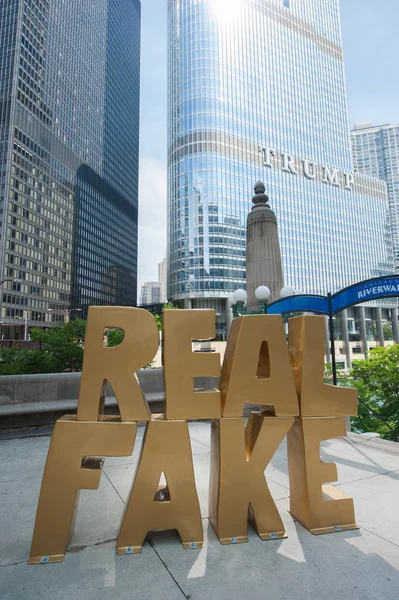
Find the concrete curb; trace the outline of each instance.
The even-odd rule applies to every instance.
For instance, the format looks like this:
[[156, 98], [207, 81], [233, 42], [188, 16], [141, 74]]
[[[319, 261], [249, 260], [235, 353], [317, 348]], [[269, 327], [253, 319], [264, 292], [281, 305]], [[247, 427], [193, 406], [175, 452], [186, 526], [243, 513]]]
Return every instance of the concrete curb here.
[[385, 440], [373, 437], [369, 437], [365, 434], [348, 433], [347, 437], [350, 441], [356, 445], [360, 445], [375, 450], [393, 455], [399, 455], [399, 443], [393, 441]]
[[[76, 413], [78, 401], [81, 373], [61, 373], [59, 374], [50, 374], [7, 376], [0, 377], [0, 430], [15, 428], [38, 426], [52, 424], [62, 415], [68, 413]], [[165, 394], [163, 369], [143, 369], [137, 373], [141, 389], [152, 413], [165, 412]], [[117, 402], [111, 387], [107, 384], [106, 393], [106, 413], [111, 414], [117, 413]], [[195, 378], [195, 386], [204, 389], [210, 389], [218, 386], [218, 378]]]

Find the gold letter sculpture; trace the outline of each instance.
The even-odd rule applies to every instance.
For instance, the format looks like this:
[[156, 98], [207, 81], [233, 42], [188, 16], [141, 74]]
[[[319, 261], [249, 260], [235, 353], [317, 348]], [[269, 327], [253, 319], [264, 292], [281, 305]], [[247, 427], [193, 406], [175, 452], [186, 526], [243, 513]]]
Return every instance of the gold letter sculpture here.
[[119, 423], [116, 417], [104, 417], [98, 422], [87, 422], [77, 421], [75, 416], [63, 416], [55, 425], [45, 467], [37, 511], [29, 562], [31, 564], [54, 562], [61, 562], [64, 558], [69, 541], [73, 534], [76, 501], [79, 489], [98, 489], [103, 460], [95, 457], [114, 456], [128, 456], [133, 452], [137, 423]]
[[[220, 376], [220, 354], [193, 353], [191, 340], [215, 338], [215, 310], [169, 310], [164, 313], [163, 355], [165, 372], [166, 418], [152, 418], [135, 373], [155, 356], [158, 345], [158, 331], [153, 315], [141, 309], [120, 307], [90, 307], [77, 416], [63, 416], [55, 425], [45, 466], [37, 512], [29, 562], [33, 564], [62, 561], [72, 534], [79, 489], [98, 489], [104, 457], [132, 455], [138, 420], [149, 421], [134, 482], [122, 521], [117, 543], [117, 554], [140, 553], [147, 531], [178, 529], [184, 548], [201, 548], [203, 544], [202, 522], [194, 474], [187, 420], [213, 419], [211, 440], [210, 521], [222, 544], [246, 542], [248, 519], [263, 540], [286, 537], [283, 523], [269, 491], [264, 471], [288, 431], [288, 456], [291, 514], [315, 535], [356, 528], [353, 500], [332, 486], [322, 484], [337, 480], [337, 465], [320, 461], [320, 441], [346, 435], [345, 417], [357, 414], [357, 391], [324, 385], [324, 318], [304, 316], [289, 320], [289, 343], [287, 347], [281, 316], [252, 315], [236, 318], [233, 322], [221, 374], [220, 390], [198, 391], [195, 378]], [[105, 380], [112, 386], [119, 405], [120, 417], [103, 416]], [[103, 348], [104, 328], [120, 328], [125, 334], [123, 342], [115, 348]], [[252, 412], [246, 426], [243, 414], [245, 404], [259, 405], [262, 412]], [[162, 473], [167, 477], [167, 487], [158, 487]]]
[[288, 456], [290, 487], [290, 513], [301, 523], [314, 534], [329, 533], [342, 530], [356, 529], [353, 500], [344, 493], [330, 485], [323, 485], [324, 481], [337, 481], [337, 469], [335, 463], [323, 463], [320, 458], [320, 441], [346, 435], [345, 416], [357, 415], [357, 390], [325, 385], [323, 380], [324, 366], [324, 317], [303, 316], [289, 320], [289, 347], [300, 406], [301, 416], [295, 420], [295, 424], [288, 434]]
[[220, 387], [223, 410], [222, 417], [241, 417], [246, 403], [264, 406], [274, 406], [274, 413], [276, 417], [299, 416], [298, 401], [294, 383], [281, 315], [249, 315], [234, 319], [232, 325], [223, 364]]
[[248, 518], [262, 540], [286, 537], [283, 523], [267, 485], [264, 472], [273, 455], [294, 422], [294, 418], [265, 417], [259, 413], [252, 413], [246, 427], [244, 418], [223, 418], [212, 423], [211, 446], [211, 472], [209, 493], [210, 521], [222, 545], [248, 541], [247, 532]]
[[216, 390], [209, 390], [201, 391], [195, 389], [194, 378], [203, 377], [220, 377], [220, 354], [213, 354], [202, 352], [193, 353], [192, 348], [192, 339], [208, 340], [215, 338], [215, 310], [165, 310], [163, 316], [163, 359], [165, 372], [166, 416], [168, 420], [180, 419], [193, 420], [220, 418], [220, 392]]
[[[149, 530], [158, 530], [177, 529], [185, 549], [203, 548], [203, 532], [201, 516], [194, 475], [190, 438], [186, 421], [168, 421], [159, 419], [150, 421], [147, 428], [136, 476], [126, 508], [117, 542], [117, 554], [141, 553], [142, 545]], [[167, 487], [159, 490], [158, 485], [163, 472], [166, 478]]]
[[358, 403], [357, 390], [333, 386], [324, 384], [324, 362], [325, 332], [324, 317], [312, 316], [301, 316], [289, 320], [289, 349], [300, 407], [300, 417], [355, 416], [358, 410]]
[[345, 530], [356, 529], [353, 500], [344, 493], [331, 485], [321, 485], [327, 481], [334, 481], [338, 480], [336, 464], [332, 463], [323, 463], [320, 459], [320, 441], [338, 437], [344, 437], [346, 433], [345, 418], [329, 417], [325, 418], [297, 418], [293, 427], [288, 434], [288, 454], [290, 489], [290, 514], [315, 535]]
[[[103, 463], [103, 456], [130, 456], [133, 450], [138, 420], [149, 420], [150, 414], [140, 389], [135, 371], [153, 358], [158, 348], [158, 330], [153, 316], [145, 310], [121, 307], [90, 307], [86, 333], [83, 369], [79, 396], [77, 417], [66, 415], [57, 421], [52, 436], [41, 487], [29, 563], [59, 562], [63, 560], [69, 540], [73, 533], [75, 505], [79, 489], [97, 489]], [[102, 416], [103, 385], [106, 379], [112, 385], [119, 404], [120, 418]], [[103, 336], [105, 327], [121, 328], [125, 334], [124, 340], [117, 348], [103, 348]]]
[[[79, 394], [78, 415], [78, 421], [97, 421], [105, 379], [109, 382], [113, 389], [119, 405], [121, 420], [130, 422], [139, 421], [148, 421], [150, 417], [150, 410], [144, 399], [135, 372], [153, 359], [157, 351], [159, 340], [158, 329], [154, 318], [149, 312], [142, 309], [126, 307], [90, 307], [85, 340], [84, 360]], [[112, 348], [103, 347], [104, 328], [118, 328], [124, 331], [124, 339], [120, 345]]]

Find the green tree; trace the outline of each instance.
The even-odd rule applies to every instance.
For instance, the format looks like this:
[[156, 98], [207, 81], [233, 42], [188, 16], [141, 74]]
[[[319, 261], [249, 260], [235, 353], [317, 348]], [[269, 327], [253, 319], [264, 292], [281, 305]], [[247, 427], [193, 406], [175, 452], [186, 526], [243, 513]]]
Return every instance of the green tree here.
[[[42, 344], [42, 349], [37, 352], [42, 352], [43, 362], [43, 370], [40, 372], [58, 372], [81, 371], [83, 359], [83, 348], [81, 343], [75, 340], [80, 337], [84, 331], [85, 325], [82, 324], [82, 320], [78, 319], [65, 324], [61, 324], [46, 331], [39, 329], [32, 329], [30, 334], [32, 341], [40, 341]], [[73, 324], [77, 321], [76, 325]]]
[[350, 375], [354, 386], [358, 389], [359, 397], [359, 416], [352, 419], [354, 431], [361, 432], [370, 431], [380, 433], [384, 439], [399, 441], [399, 344], [389, 347], [379, 347], [372, 350], [368, 359], [360, 361], [354, 361]]
[[169, 301], [163, 305], [162, 312], [163, 312], [166, 310], [177, 310], [180, 308], [176, 305], [175, 305], [170, 301]]
[[162, 331], [162, 322], [163, 314], [165, 310], [177, 310], [180, 308], [171, 302], [168, 302], [163, 305], [162, 309], [162, 313], [161, 315], [155, 314], [154, 317], [156, 321], [158, 328], [159, 331]]
[[[107, 335], [108, 344], [107, 342], [108, 347], [113, 347], [117, 346], [122, 342], [124, 338], [124, 334], [123, 330], [119, 329], [109, 329]], [[153, 365], [154, 361], [150, 361], [148, 364], [143, 367], [144, 369], [153, 368]]]
[[[340, 387], [353, 387], [353, 383], [350, 375], [339, 366], [337, 366], [337, 385]], [[324, 381], [326, 384], [333, 385], [333, 379], [332, 364], [325, 364], [324, 375]]]
[[124, 332], [120, 329], [110, 329], [108, 332], [107, 336], [108, 340], [108, 347], [114, 347], [118, 345], [123, 341], [124, 337]]
[[154, 317], [158, 327], [159, 332], [160, 331], [162, 331], [162, 316], [158, 315], [159, 314], [154, 314]]
[[383, 330], [384, 340], [392, 340], [393, 338], [393, 333], [392, 324], [388, 322], [385, 322], [383, 326]]
[[67, 324], [61, 324], [47, 331], [34, 328], [30, 331], [31, 341], [41, 342], [41, 348], [19, 350], [15, 348], [0, 350], [0, 375], [49, 373], [81, 371], [83, 359], [83, 345], [75, 339], [80, 337], [84, 332], [85, 322], [77, 319], [78, 323], [71, 322]]
[[65, 330], [71, 332], [73, 339], [84, 340], [86, 331], [86, 320], [75, 317], [71, 320], [65, 326]]
[[[392, 340], [393, 338], [393, 333], [392, 324], [388, 322], [387, 322], [383, 324], [383, 336], [384, 340]], [[378, 332], [377, 325], [375, 322], [373, 325], [373, 330], [374, 340], [378, 340]]]
[[43, 352], [43, 350], [39, 349], [30, 350], [30, 349], [19, 350], [15, 348], [8, 349], [0, 351], [0, 374], [5, 375], [35, 374], [54, 372], [51, 365], [51, 358], [48, 353]]

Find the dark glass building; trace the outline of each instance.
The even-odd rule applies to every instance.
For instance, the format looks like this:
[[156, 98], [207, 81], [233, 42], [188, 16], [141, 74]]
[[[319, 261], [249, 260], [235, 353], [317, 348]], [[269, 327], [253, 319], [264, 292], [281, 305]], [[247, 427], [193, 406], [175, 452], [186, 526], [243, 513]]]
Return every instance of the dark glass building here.
[[0, 4], [0, 280], [4, 280], [0, 301], [2, 327], [14, 327], [17, 336], [22, 324], [45, 326], [64, 317], [69, 309], [79, 309], [85, 314], [90, 304], [135, 305], [137, 295], [137, 236], [141, 5], [139, 0], [98, 0], [91, 2], [76, 0], [9, 0]]

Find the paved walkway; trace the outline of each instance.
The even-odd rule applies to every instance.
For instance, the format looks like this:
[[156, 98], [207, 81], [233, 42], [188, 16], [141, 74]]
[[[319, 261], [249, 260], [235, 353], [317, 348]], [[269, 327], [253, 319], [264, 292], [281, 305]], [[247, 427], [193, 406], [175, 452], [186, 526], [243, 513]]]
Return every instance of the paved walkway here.
[[250, 528], [249, 543], [232, 546], [221, 546], [208, 522], [209, 437], [210, 428], [208, 423], [190, 423], [196, 476], [207, 546], [201, 551], [184, 551], [175, 532], [151, 533], [141, 555], [115, 556], [115, 539], [137, 460], [143, 431], [140, 427], [134, 454], [128, 458], [106, 460], [99, 491], [81, 491], [77, 521], [71, 546], [64, 563], [35, 566], [26, 565], [29, 550], [42, 473], [50, 438], [45, 436], [0, 440], [0, 600], [41, 599], [95, 600], [99, 599], [180, 600], [184, 598], [226, 600], [245, 599], [310, 600], [396, 600], [399, 596], [399, 450], [394, 446], [355, 437], [325, 442], [322, 448], [322, 456], [337, 463], [339, 475], [339, 487], [354, 498], [357, 520], [361, 530], [313, 537], [287, 513], [289, 492], [285, 443], [280, 447], [266, 473], [271, 490], [286, 526], [289, 539], [263, 542]]

